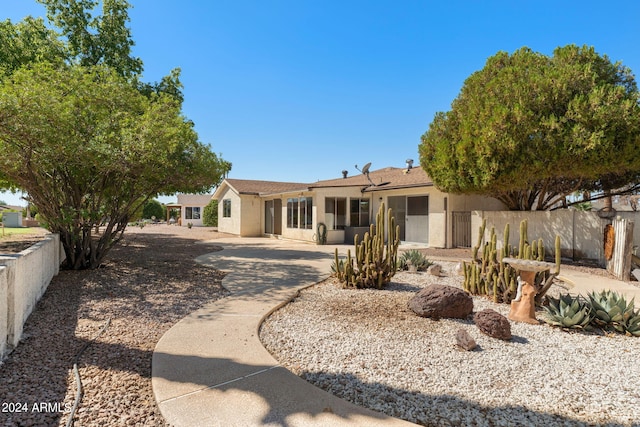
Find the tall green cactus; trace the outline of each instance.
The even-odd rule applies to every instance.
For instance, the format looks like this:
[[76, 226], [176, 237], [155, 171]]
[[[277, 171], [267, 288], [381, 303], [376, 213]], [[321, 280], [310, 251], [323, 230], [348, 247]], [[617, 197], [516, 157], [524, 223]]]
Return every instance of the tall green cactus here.
[[[390, 208], [386, 213], [386, 222], [385, 218], [385, 205], [382, 203], [376, 216], [376, 224], [371, 224], [369, 230], [360, 242], [358, 234], [354, 238], [355, 258], [351, 258], [351, 251], [347, 251], [347, 258], [343, 268], [336, 272], [336, 277], [340, 280], [344, 287], [351, 288], [372, 288], [381, 289], [390, 282], [397, 269], [397, 254], [399, 243], [399, 226], [395, 224], [395, 219]], [[335, 254], [335, 264], [339, 265], [337, 258], [337, 248]], [[385, 228], [385, 221], [388, 226]]]
[[[510, 303], [516, 294], [517, 270], [503, 262], [503, 258], [513, 256], [519, 259], [529, 260], [544, 261], [545, 257], [545, 251], [542, 239], [538, 239], [529, 244], [527, 232], [528, 227], [527, 221], [523, 220], [520, 224], [520, 232], [518, 248], [518, 253], [514, 255], [514, 249], [509, 243], [509, 237], [510, 229], [509, 224], [504, 225], [503, 244], [499, 252], [496, 247], [497, 238], [493, 227], [491, 228], [488, 241], [482, 246], [487, 220], [483, 220], [479, 233], [478, 243], [472, 253], [473, 260], [470, 264], [464, 263], [464, 289], [471, 294], [491, 296], [494, 302]], [[556, 236], [555, 242], [556, 266], [554, 272], [546, 271], [536, 274], [535, 285], [538, 289], [536, 301], [540, 302], [552, 283], [553, 278], [560, 273], [560, 237]]]

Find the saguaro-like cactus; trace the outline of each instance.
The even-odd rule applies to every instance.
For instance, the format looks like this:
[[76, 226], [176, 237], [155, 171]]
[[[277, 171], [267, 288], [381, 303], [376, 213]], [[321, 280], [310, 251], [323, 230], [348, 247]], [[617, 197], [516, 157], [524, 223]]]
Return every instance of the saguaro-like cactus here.
[[[537, 261], [544, 261], [545, 251], [542, 239], [535, 240], [529, 245], [527, 227], [527, 221], [523, 220], [520, 224], [520, 236], [517, 255], [514, 248], [509, 243], [509, 224], [505, 225], [502, 248], [498, 250], [495, 229], [491, 228], [488, 241], [482, 245], [486, 227], [486, 219], [479, 229], [478, 244], [473, 248], [472, 255], [473, 260], [470, 264], [464, 263], [464, 289], [471, 294], [491, 296], [495, 302], [510, 303], [515, 296], [517, 288], [516, 284], [517, 272], [514, 268], [502, 261], [506, 257], [514, 257], [519, 259]], [[536, 298], [536, 302], [540, 303], [544, 295], [551, 285], [553, 278], [560, 273], [560, 237], [556, 235], [555, 244], [555, 256], [556, 267], [553, 272], [545, 271], [536, 274], [535, 285], [538, 291]]]
[[361, 242], [357, 234], [354, 239], [354, 246], [355, 258], [349, 249], [347, 253], [347, 259], [343, 264], [339, 262], [337, 248], [335, 252], [336, 277], [341, 281], [344, 287], [355, 288], [373, 288], [380, 289], [390, 282], [397, 269], [397, 252], [399, 244], [399, 228], [396, 224], [390, 208], [386, 213], [386, 221], [387, 225], [385, 234], [385, 206], [383, 202], [376, 216], [376, 224], [371, 224], [369, 231], [365, 233]]

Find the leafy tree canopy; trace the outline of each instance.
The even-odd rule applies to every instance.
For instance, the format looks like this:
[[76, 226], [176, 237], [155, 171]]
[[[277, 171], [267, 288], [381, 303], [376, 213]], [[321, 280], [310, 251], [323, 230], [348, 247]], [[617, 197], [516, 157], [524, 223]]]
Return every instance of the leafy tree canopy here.
[[[131, 56], [131, 49], [134, 44], [127, 23], [129, 22], [128, 9], [131, 5], [125, 0], [36, 0], [47, 8], [49, 21], [62, 30], [62, 35], [65, 37], [70, 59], [75, 60], [79, 65], [88, 66], [103, 64], [111, 68], [124, 77], [131, 78], [140, 74], [143, 69], [142, 59]], [[93, 16], [94, 10], [102, 3], [102, 15]]]
[[[61, 68], [46, 64], [37, 64], [28, 69], [17, 70], [0, 88], [0, 168], [8, 179], [27, 192], [52, 232], [60, 233], [69, 266], [74, 269], [97, 267], [110, 248], [120, 237], [131, 214], [158, 193], [205, 192], [222, 179], [225, 163], [200, 142], [191, 122], [182, 117], [179, 102], [168, 94], [145, 96], [113, 70], [105, 66], [70, 66]], [[105, 223], [105, 230], [97, 242], [91, 239], [92, 226]]]
[[[49, 20], [61, 33], [48, 28], [42, 19], [27, 18], [20, 23], [0, 22], [0, 169], [0, 188], [23, 189], [51, 231], [59, 233], [66, 253], [66, 265], [72, 269], [96, 268], [122, 235], [129, 218], [139, 212], [147, 201], [159, 194], [173, 194], [177, 192], [205, 192], [221, 181], [232, 166], [199, 141], [192, 122], [181, 114], [183, 97], [179, 69], [175, 69], [158, 83], [141, 82], [142, 61], [131, 54], [133, 43], [127, 23], [129, 3], [125, 0], [37, 0], [46, 6]], [[92, 236], [93, 226], [104, 224], [102, 235]], [[99, 5], [103, 13], [94, 16]]]
[[48, 62], [58, 64], [63, 63], [67, 55], [64, 44], [58, 40], [58, 36], [56, 32], [46, 27], [43, 19], [28, 17], [21, 22], [14, 24], [9, 20], [0, 21], [0, 82], [6, 77], [22, 66], [38, 62]]
[[496, 197], [510, 208], [519, 210], [548, 209], [564, 201], [566, 195], [578, 190], [595, 191], [609, 191], [640, 181], [640, 151], [636, 148], [640, 139], [640, 96], [632, 73], [628, 68], [596, 53], [592, 47], [570, 45], [556, 49], [551, 58], [524, 47], [510, 55], [502, 51], [490, 58], [483, 69], [472, 74], [465, 82], [450, 111], [436, 114], [419, 147], [421, 164], [439, 188], [447, 192], [481, 194]]

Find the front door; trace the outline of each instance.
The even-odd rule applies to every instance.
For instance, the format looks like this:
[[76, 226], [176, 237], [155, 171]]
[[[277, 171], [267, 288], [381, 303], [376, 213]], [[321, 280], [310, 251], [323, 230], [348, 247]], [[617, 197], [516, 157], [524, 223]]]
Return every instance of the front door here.
[[412, 242], [427, 243], [429, 242], [429, 228], [428, 205], [428, 196], [416, 196], [412, 197], [407, 197], [406, 234], [406, 241]]

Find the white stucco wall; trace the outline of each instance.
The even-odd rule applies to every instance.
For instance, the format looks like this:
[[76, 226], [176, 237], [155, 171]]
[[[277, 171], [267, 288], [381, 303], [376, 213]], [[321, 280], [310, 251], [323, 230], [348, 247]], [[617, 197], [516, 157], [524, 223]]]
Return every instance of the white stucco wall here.
[[[510, 233], [509, 244], [518, 246], [519, 240], [519, 227], [522, 220], [527, 218], [528, 240], [532, 241], [542, 237], [548, 255], [554, 254], [555, 235], [559, 235], [561, 240], [561, 256], [576, 259], [586, 259], [597, 260], [604, 264], [603, 242], [604, 228], [611, 220], [599, 218], [596, 212], [583, 212], [570, 209], [553, 211], [475, 211], [472, 215], [472, 245], [476, 245], [479, 227], [481, 226], [483, 217], [487, 219], [487, 226], [485, 232], [485, 240], [489, 235], [491, 227], [495, 227], [499, 248], [503, 245], [502, 238], [506, 222], [510, 224]], [[640, 213], [628, 215], [629, 219], [640, 221]], [[638, 236], [639, 232], [634, 232], [634, 236]]]
[[18, 254], [0, 255], [0, 307], [0, 314], [5, 320], [0, 322], [0, 359], [7, 348], [17, 346], [22, 336], [23, 328], [25, 322], [46, 290], [52, 278], [58, 273], [61, 260], [60, 242], [58, 234], [49, 234], [41, 241]]
[[[212, 198], [212, 194], [177, 194], [177, 203], [182, 205], [181, 212], [181, 226], [187, 226], [189, 222], [194, 226], [203, 226], [203, 219], [204, 207], [208, 205]], [[200, 219], [187, 218], [187, 207], [196, 207], [200, 209]]]
[[254, 237], [263, 235], [264, 227], [264, 203], [259, 196], [251, 195], [240, 195], [240, 203], [235, 203], [242, 206], [237, 206], [238, 211], [234, 210], [233, 201], [232, 204], [232, 217], [240, 215], [240, 229], [238, 234], [243, 237]]
[[[218, 202], [218, 230], [221, 232], [240, 235], [241, 231], [241, 200], [240, 196], [228, 187], [219, 195]], [[231, 217], [224, 217], [224, 200], [230, 200], [231, 204]]]
[[8, 329], [7, 320], [8, 322], [8, 276], [7, 278], [8, 271], [7, 267], [0, 265], [0, 361], [6, 353], [7, 349]]

